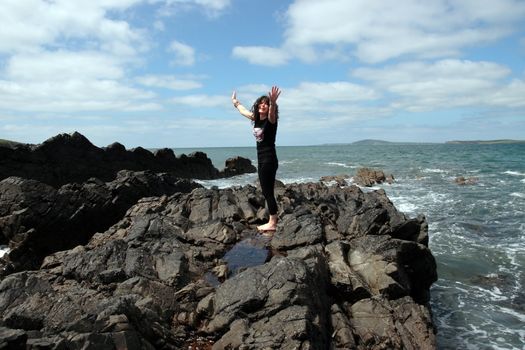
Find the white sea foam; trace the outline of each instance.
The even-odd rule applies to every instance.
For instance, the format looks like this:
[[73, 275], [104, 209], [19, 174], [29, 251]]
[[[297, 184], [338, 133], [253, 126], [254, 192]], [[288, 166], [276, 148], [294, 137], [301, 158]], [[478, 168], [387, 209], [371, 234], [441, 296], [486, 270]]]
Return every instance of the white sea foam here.
[[280, 160], [279, 163], [280, 165], [284, 165], [297, 163], [298, 159], [292, 159], [290, 160]]
[[[452, 329], [455, 340], [445, 336], [443, 346], [455, 344], [456, 348], [479, 349], [479, 344], [485, 342], [490, 345], [490, 349], [508, 349], [515, 348], [516, 337], [523, 339], [525, 332], [520, 326], [525, 320], [525, 314], [518, 310], [501, 305], [501, 302], [505, 303], [509, 298], [502, 295], [504, 292], [498, 288], [486, 289], [455, 281], [453, 289], [437, 282], [439, 289], [433, 288], [439, 294], [448, 294], [456, 303], [454, 308], [437, 319], [438, 327], [445, 333]], [[464, 326], [457, 324], [451, 327], [450, 320], [463, 318], [468, 326]], [[488, 299], [492, 301], [487, 303], [481, 301]], [[479, 319], [484, 319], [484, 323], [478, 323]], [[484, 304], [481, 308], [480, 301]], [[473, 308], [474, 304], [478, 306]]]
[[525, 198], [525, 193], [522, 193], [514, 192], [509, 195], [511, 196], [521, 198]]
[[[364, 186], [358, 186], [362, 191], [366, 193], [369, 192], [377, 191], [378, 190], [382, 188], [378, 186], [372, 186], [368, 187]], [[353, 184], [353, 181], [352, 182]]]
[[523, 313], [518, 312], [512, 309], [503, 307], [500, 307], [499, 310], [500, 311], [510, 315], [520, 320], [520, 322], [525, 323], [525, 314]]
[[325, 164], [333, 166], [337, 166], [347, 168], [353, 168], [353, 166], [348, 165], [344, 163], [336, 162], [329, 162], [325, 163]]
[[257, 178], [257, 174], [242, 174], [244, 175], [235, 176], [230, 178], [226, 178], [211, 180], [194, 180], [198, 183], [207, 188], [210, 188], [215, 186], [219, 188], [219, 189], [228, 188], [236, 186], [242, 186], [250, 184], [254, 185]]
[[515, 176], [525, 176], [525, 173], [521, 173], [517, 171], [506, 171], [502, 173], [505, 174]]
[[413, 200], [413, 198], [405, 197], [401, 197], [403, 196], [398, 197], [390, 196], [389, 198], [397, 209], [402, 212], [408, 214], [412, 214], [416, 213], [419, 209], [419, 207]]
[[2, 257], [10, 251], [8, 247], [6, 246], [1, 245], [0, 248], [0, 258]]
[[284, 184], [301, 183], [313, 182], [317, 182], [319, 179], [311, 177], [296, 177], [292, 178], [280, 178], [279, 180], [283, 182]]
[[431, 173], [446, 173], [446, 170], [442, 169], [432, 168], [426, 168], [422, 170], [422, 172]]

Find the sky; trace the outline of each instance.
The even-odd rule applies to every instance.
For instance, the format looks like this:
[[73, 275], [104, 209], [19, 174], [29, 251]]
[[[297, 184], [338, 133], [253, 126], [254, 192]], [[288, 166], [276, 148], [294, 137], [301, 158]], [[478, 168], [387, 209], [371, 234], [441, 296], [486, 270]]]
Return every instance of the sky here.
[[257, 97], [267, 94], [273, 85], [280, 87], [277, 146], [348, 143], [364, 139], [377, 139], [402, 142], [441, 142], [455, 140], [525, 139], [525, 0], [324, 0], [0, 0], [0, 139], [37, 144], [58, 134], [78, 131], [100, 148], [116, 141], [129, 148], [254, 146], [250, 122], [232, 107], [231, 94], [235, 90], [240, 101], [249, 108]]

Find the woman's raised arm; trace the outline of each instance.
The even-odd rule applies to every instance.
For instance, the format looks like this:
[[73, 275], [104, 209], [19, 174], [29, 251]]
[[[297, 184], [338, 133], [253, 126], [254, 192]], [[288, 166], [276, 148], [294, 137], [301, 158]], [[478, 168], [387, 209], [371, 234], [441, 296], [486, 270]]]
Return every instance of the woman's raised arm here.
[[240, 103], [236, 97], [236, 91], [233, 91], [231, 99], [234, 106], [239, 112], [240, 114], [249, 119], [253, 121], [254, 120], [254, 116], [252, 112], [246, 108]]
[[270, 92], [269, 93], [269, 99], [270, 101], [268, 118], [271, 123], [273, 124], [276, 122], [277, 118], [276, 112], [277, 100], [281, 92], [279, 88], [277, 86], [273, 86]]

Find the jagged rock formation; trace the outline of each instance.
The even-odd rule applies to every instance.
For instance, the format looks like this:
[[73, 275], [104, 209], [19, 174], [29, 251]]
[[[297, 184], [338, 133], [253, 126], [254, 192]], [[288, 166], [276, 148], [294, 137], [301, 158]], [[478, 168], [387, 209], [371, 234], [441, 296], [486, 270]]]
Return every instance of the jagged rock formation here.
[[226, 168], [221, 171], [217, 170], [204, 152], [195, 152], [187, 156], [183, 154], [177, 158], [173, 151], [167, 148], [160, 149], [153, 153], [141, 147], [130, 150], [126, 150], [124, 146], [118, 143], [114, 143], [105, 148], [96, 147], [86, 138], [77, 132], [70, 134], [61, 134], [49, 139], [38, 145], [19, 144], [13, 145], [0, 145], [0, 180], [10, 176], [16, 176], [39, 181], [55, 187], [59, 187], [68, 183], [81, 183], [92, 177], [105, 181], [110, 181], [114, 179], [118, 171], [125, 169], [135, 171], [149, 170], [155, 172], [165, 172], [179, 178], [210, 179], [237, 175], [247, 172], [257, 172], [249, 160], [242, 158], [227, 160]]
[[[382, 190], [365, 193], [355, 186], [342, 187], [312, 183], [279, 187], [276, 191], [280, 206], [278, 230], [273, 237], [263, 238], [253, 231], [264, 214], [264, 197], [254, 186], [221, 190], [197, 188], [190, 193], [175, 193], [169, 196], [143, 198], [127, 212], [121, 220], [103, 232], [96, 233], [87, 244], [47, 256], [38, 270], [11, 273], [0, 281], [0, 343], [32, 349], [126, 348], [131, 349], [182, 349], [203, 339], [212, 342], [214, 349], [238, 348], [251, 349], [436, 349], [435, 338], [428, 302], [430, 285], [437, 279], [435, 261], [428, 247], [428, 227], [424, 217], [408, 218], [395, 208]], [[266, 262], [257, 266], [247, 265], [231, 273], [222, 284], [210, 277], [214, 268], [225, 264], [223, 259], [232, 248], [248, 240], [263, 241], [268, 250]], [[70, 227], [67, 232], [73, 236], [78, 228]]]
[[47, 255], [60, 250], [70, 249], [78, 245], [86, 244], [95, 232], [103, 232], [122, 218], [128, 209], [142, 197], [169, 195], [179, 192], [187, 193], [201, 185], [185, 179], [179, 179], [165, 173], [157, 174], [148, 171], [136, 172], [121, 170], [114, 181], [106, 183], [94, 178], [83, 184], [68, 184], [57, 189], [37, 181], [11, 177], [0, 181], [0, 245], [9, 243], [11, 250], [6, 263], [1, 264], [0, 276], [17, 271], [38, 268]]

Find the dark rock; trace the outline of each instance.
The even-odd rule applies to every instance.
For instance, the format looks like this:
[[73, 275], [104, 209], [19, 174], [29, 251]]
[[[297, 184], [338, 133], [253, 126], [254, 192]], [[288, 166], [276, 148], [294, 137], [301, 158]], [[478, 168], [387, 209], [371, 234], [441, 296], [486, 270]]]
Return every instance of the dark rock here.
[[376, 170], [368, 168], [359, 168], [354, 178], [354, 183], [359, 184], [357, 185], [363, 186], [370, 187], [376, 184], [380, 184], [386, 181], [389, 184], [393, 183], [394, 179], [393, 175], [385, 175], [383, 171], [379, 170]]
[[221, 172], [214, 167], [210, 159], [203, 152], [196, 152], [186, 156], [176, 157], [171, 149], [161, 149], [153, 153], [141, 147], [130, 150], [126, 150], [124, 146], [118, 143], [114, 143], [105, 148], [96, 147], [86, 138], [77, 132], [70, 134], [60, 134], [45, 141], [40, 145], [10, 144], [0, 144], [0, 180], [12, 176], [37, 180], [57, 188], [68, 183], [81, 183], [93, 177], [97, 178], [103, 181], [112, 181], [120, 170], [164, 172], [180, 178], [211, 179], [256, 171], [248, 159], [239, 158], [228, 163], [225, 171]]
[[271, 242], [272, 248], [279, 250], [287, 250], [296, 248], [301, 246], [312, 245], [321, 242], [323, 239], [323, 232], [321, 223], [317, 215], [313, 214], [306, 209], [305, 212], [298, 211], [294, 214], [288, 214], [283, 216], [280, 224], [281, 228], [278, 235], [275, 235]]
[[351, 325], [354, 333], [357, 339], [357, 343], [368, 349], [436, 349], [436, 344], [430, 311], [422, 305], [415, 304], [409, 297], [391, 300], [380, 297], [379, 298], [365, 299], [359, 301], [350, 306], [350, 311], [352, 316]]
[[149, 172], [140, 172], [120, 171], [114, 181], [106, 183], [93, 179], [81, 185], [73, 184], [64, 185], [58, 190], [37, 181], [11, 177], [0, 181], [0, 233], [5, 241], [10, 243], [11, 251], [5, 259], [9, 262], [4, 273], [37, 268], [45, 256], [57, 251], [72, 248], [80, 244], [86, 244], [95, 232], [104, 231], [123, 217], [126, 211], [142, 197], [168, 195], [179, 192], [187, 192], [201, 186], [193, 182], [179, 179], [167, 174], [156, 174]]
[[460, 177], [456, 177], [455, 180], [454, 180], [457, 185], [472, 185], [477, 184], [478, 180], [476, 177], [470, 177], [466, 178], [463, 176], [458, 176]]
[[[322, 348], [328, 343], [327, 334], [321, 331], [327, 327], [326, 313], [322, 313], [322, 306], [327, 304], [327, 298], [323, 291], [324, 280], [327, 276], [321, 273], [325, 271], [322, 259], [317, 259], [314, 268], [310, 268], [303, 260], [286, 258], [274, 258], [267, 264], [247, 270], [227, 281], [216, 290], [214, 301], [214, 314], [206, 330], [213, 333], [226, 329], [231, 329], [218, 341], [225, 347], [231, 346], [240, 340], [250, 348]], [[229, 327], [236, 319], [236, 323]]]
[[[328, 267], [330, 271], [331, 287], [335, 290], [334, 294], [339, 295], [343, 300], [350, 301], [354, 301], [370, 297], [372, 294], [370, 288], [363, 277], [355, 270], [350, 267], [348, 256], [349, 248], [348, 244], [340, 241], [336, 241], [329, 244], [324, 248], [327, 256]], [[339, 311], [339, 307], [336, 304], [334, 307]]]
[[[247, 264], [214, 286], [205, 277], [218, 267], [236, 268], [228, 253], [240, 243], [256, 236], [257, 213], [264, 211], [264, 199], [257, 187], [249, 186], [223, 190], [198, 188], [188, 193], [178, 192], [168, 196], [142, 198], [126, 212], [120, 221], [94, 235], [87, 244], [48, 255], [38, 270], [13, 273], [0, 280], [0, 325], [26, 348], [98, 348], [179, 349], [192, 344], [204, 344], [215, 349], [236, 348], [254, 349], [271, 348], [325, 349], [338, 348], [375, 349], [436, 349], [436, 344], [428, 300], [429, 287], [437, 278], [435, 260], [425, 243], [428, 239], [428, 226], [423, 215], [413, 220], [397, 211], [383, 191], [362, 192], [357, 186], [327, 186], [321, 183], [287, 185], [276, 190], [280, 211], [277, 232], [266, 240], [267, 255], [255, 264]], [[7, 216], [22, 210], [28, 205], [11, 203], [3, 209]], [[59, 194], [46, 187], [42, 187], [43, 198], [55, 201]], [[11, 191], [11, 198], [39, 198], [35, 194], [20, 197], [21, 191]], [[108, 184], [89, 182], [95, 189]], [[37, 210], [48, 211], [46, 204]]]
[[156, 150], [154, 154], [157, 159], [162, 160], [166, 162], [172, 162], [176, 160], [176, 158], [175, 154], [172, 149], [166, 148], [162, 148], [164, 149], [160, 149]]
[[394, 239], [387, 235], [379, 236], [364, 236], [351, 241], [348, 257], [348, 263], [352, 270], [357, 273], [366, 284], [367, 288], [371, 295], [382, 295], [394, 299], [409, 295], [420, 303], [427, 303], [429, 299], [428, 291], [432, 283], [437, 280], [436, 263], [429, 249], [421, 244], [409, 241]]
[[348, 185], [348, 181], [346, 180], [350, 179], [350, 175], [346, 174], [341, 174], [343, 175], [328, 176], [324, 176], [320, 178], [320, 182], [331, 183], [333, 182], [340, 186], [346, 186]]
[[27, 339], [27, 335], [25, 331], [19, 329], [15, 329], [3, 327], [0, 327], [0, 349], [21, 349], [25, 348], [25, 346]]
[[229, 177], [243, 174], [248, 173], [253, 173], [257, 172], [256, 166], [253, 166], [250, 160], [242, 157], [237, 156], [237, 157], [227, 159], [225, 162], [225, 167], [220, 173], [222, 177]]

